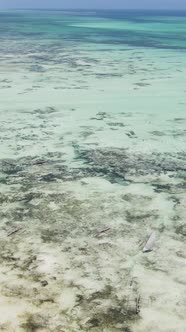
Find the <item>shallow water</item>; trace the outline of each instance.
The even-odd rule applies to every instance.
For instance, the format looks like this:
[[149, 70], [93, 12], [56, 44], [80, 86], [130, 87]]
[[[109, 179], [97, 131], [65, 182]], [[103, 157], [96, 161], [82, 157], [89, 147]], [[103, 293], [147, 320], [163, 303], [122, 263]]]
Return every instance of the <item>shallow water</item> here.
[[[121, 12], [113, 11], [84, 12], [13, 11], [15, 12], [0, 12], [0, 122], [1, 135], [0, 156], [1, 251], [0, 284], [0, 329], [10, 331], [74, 331], [113, 332], [123, 331], [144, 332], [183, 332], [185, 325], [185, 212], [186, 168], [185, 164], [186, 124], [185, 108], [186, 104], [186, 89], [185, 85], [186, 69], [186, 13], [158, 12]], [[153, 251], [143, 255], [143, 247], [152, 233], [156, 232], [156, 243]]]

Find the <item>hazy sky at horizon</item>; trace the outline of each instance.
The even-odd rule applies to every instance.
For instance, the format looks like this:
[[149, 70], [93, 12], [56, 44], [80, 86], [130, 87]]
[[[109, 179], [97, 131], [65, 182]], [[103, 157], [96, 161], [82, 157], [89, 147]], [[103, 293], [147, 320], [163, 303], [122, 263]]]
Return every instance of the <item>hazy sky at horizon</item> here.
[[93, 8], [116, 9], [118, 8], [143, 9], [186, 9], [186, 0], [0, 0], [0, 9], [13, 8], [70, 8], [86, 8], [88, 9]]

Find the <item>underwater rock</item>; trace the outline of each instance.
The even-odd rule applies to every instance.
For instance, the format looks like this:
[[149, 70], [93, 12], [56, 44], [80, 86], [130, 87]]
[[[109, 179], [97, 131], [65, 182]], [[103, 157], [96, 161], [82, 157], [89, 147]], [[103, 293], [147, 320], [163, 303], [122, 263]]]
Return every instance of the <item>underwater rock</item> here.
[[111, 122], [107, 123], [109, 126], [118, 127], [125, 127], [125, 125], [123, 123], [119, 122]]
[[25, 313], [22, 318], [22, 322], [23, 321], [20, 326], [22, 328], [26, 331], [29, 332], [33, 332], [42, 329], [42, 330], [45, 329], [45, 331], [48, 327], [48, 317], [37, 313]]
[[182, 171], [186, 170], [185, 156], [181, 157], [176, 155], [166, 154], [158, 154], [154, 153], [150, 154], [131, 154], [124, 149], [120, 149], [116, 148], [109, 149], [105, 149], [87, 150], [80, 150], [76, 149], [76, 158], [83, 160], [92, 167], [96, 170], [106, 169], [108, 174], [109, 172], [113, 172], [120, 176], [131, 175], [135, 174], [135, 176], [151, 174], [159, 174], [169, 172], [175, 172]]
[[160, 131], [152, 131], [151, 134], [155, 136], [165, 136], [165, 133]]
[[186, 236], [186, 224], [179, 224], [181, 225], [177, 225], [175, 228], [176, 234], [177, 234], [181, 235]]
[[46, 287], [48, 284], [49, 283], [45, 280], [41, 281], [41, 283], [42, 287]]
[[8, 160], [4, 160], [0, 162], [0, 171], [1, 169], [2, 173], [4, 173], [8, 175], [15, 174], [21, 171], [22, 171], [22, 169], [21, 165], [20, 165], [16, 163], [15, 164], [15, 160], [7, 159]]
[[170, 192], [170, 191], [172, 187], [170, 184], [152, 184], [153, 188], [154, 186], [154, 191], [158, 193], [165, 192]]
[[46, 71], [43, 67], [43, 66], [35, 64], [36, 65], [31, 65], [30, 67], [30, 71], [33, 72], [37, 72], [41, 73]]
[[106, 112], [98, 112], [96, 115], [96, 117], [90, 119], [93, 120], [103, 120], [107, 118], [108, 116]]
[[40, 179], [40, 181], [49, 182], [57, 181], [56, 180], [56, 176], [54, 174], [50, 173], [49, 174], [41, 176]]

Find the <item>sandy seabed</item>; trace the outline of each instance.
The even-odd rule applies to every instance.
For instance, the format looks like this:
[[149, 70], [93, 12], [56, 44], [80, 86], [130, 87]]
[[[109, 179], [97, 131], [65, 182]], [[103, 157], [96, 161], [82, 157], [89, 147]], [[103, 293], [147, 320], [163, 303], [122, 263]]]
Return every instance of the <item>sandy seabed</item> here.
[[[186, 129], [184, 80], [186, 71], [184, 54], [178, 55], [175, 51], [120, 47], [113, 46], [112, 51], [103, 46], [96, 48], [90, 45], [80, 49], [71, 44], [65, 53], [51, 43], [51, 59], [42, 54], [42, 59], [35, 61], [41, 54], [39, 50], [21, 53], [23, 43], [15, 41], [16, 55], [4, 52], [0, 67], [0, 141], [0, 248], [0, 331], [73, 332], [184, 332], [186, 323], [185, 267], [186, 249], [185, 243], [186, 229], [185, 222], [186, 202], [185, 198], [186, 184], [186, 168], [185, 157]], [[156, 235], [156, 241], [152, 252], [144, 254], [143, 247], [153, 231]]]

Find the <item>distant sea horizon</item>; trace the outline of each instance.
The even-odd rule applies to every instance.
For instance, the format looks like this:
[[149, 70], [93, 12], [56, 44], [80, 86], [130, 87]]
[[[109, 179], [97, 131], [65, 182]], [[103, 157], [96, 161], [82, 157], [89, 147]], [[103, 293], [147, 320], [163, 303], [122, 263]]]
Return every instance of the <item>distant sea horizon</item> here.
[[186, 12], [186, 8], [184, 9], [180, 9], [174, 8], [176, 9], [161, 8], [157, 9], [137, 8], [120, 8], [116, 9], [106, 8], [54, 8], [56, 7], [52, 8], [23, 8], [25, 7], [19, 8], [14, 7], [10, 8], [0, 8], [0, 10], [29, 10], [27, 11], [31, 10], [38, 11], [36, 10], [43, 11], [109, 11], [118, 12], [118, 11], [137, 12], [158, 12], [177, 13], [181, 13]]

